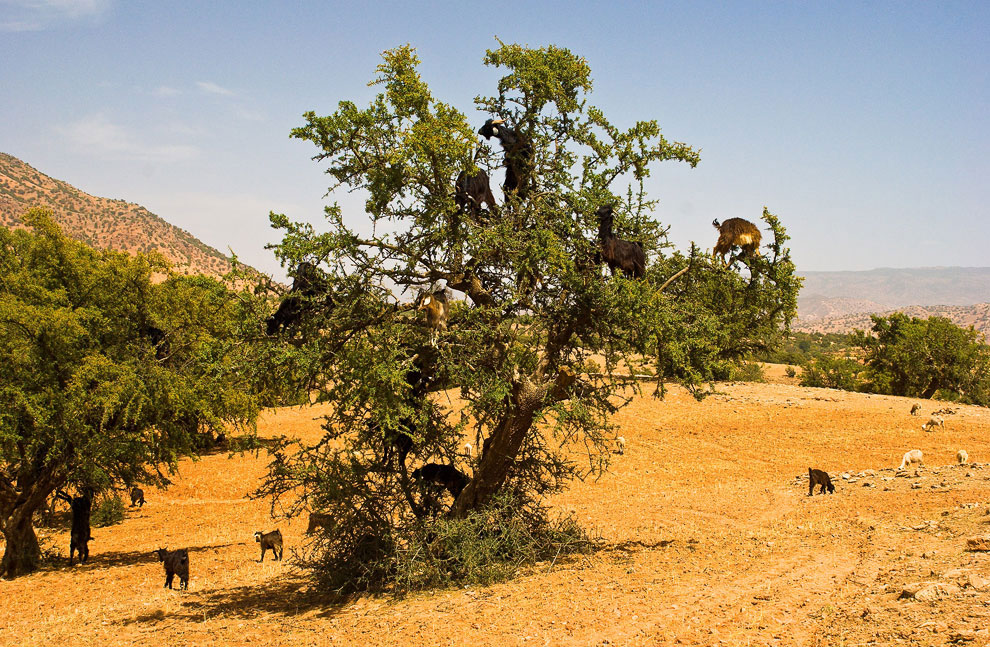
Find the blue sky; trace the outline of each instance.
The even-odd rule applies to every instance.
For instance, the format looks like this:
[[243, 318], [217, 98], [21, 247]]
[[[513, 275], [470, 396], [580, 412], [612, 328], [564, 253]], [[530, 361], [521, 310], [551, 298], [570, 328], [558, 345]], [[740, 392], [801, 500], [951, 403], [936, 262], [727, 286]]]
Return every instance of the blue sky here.
[[[713, 218], [758, 218], [765, 204], [784, 221], [800, 271], [947, 265], [990, 266], [990, 44], [990, 2], [795, 3], [622, 2], [387, 3], [59, 0], [0, 0], [0, 149], [91, 194], [137, 202], [223, 251], [232, 248], [246, 263], [282, 276], [265, 244], [278, 238], [268, 225], [268, 211], [284, 212], [294, 219], [321, 222], [327, 182], [310, 143], [288, 138], [306, 110], [329, 115], [341, 99], [367, 103], [374, 91], [367, 87], [382, 50], [411, 42], [422, 59], [421, 71], [437, 97], [460, 108], [481, 125], [472, 97], [492, 93], [499, 73], [481, 65], [484, 51], [502, 41], [566, 47], [588, 59], [596, 84], [590, 100], [620, 126], [655, 117], [667, 137], [702, 149], [698, 168], [670, 163], [655, 166], [649, 187], [661, 201], [655, 214], [678, 244], [714, 242]], [[360, 218], [361, 199], [348, 194], [338, 197], [346, 212]]]

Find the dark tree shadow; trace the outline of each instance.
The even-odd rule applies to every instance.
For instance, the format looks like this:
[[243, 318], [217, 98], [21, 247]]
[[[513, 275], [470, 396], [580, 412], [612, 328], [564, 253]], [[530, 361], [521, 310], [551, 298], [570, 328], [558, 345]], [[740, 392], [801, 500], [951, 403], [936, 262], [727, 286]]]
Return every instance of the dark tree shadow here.
[[[318, 617], [331, 618], [343, 611], [357, 596], [343, 597], [302, 590], [309, 580], [301, 576], [289, 576], [276, 581], [229, 588], [208, 589], [181, 593], [191, 598], [182, 603], [180, 611], [168, 613], [169, 620], [185, 620], [193, 622], [201, 622], [219, 615], [249, 620], [264, 614], [279, 614], [287, 616], [293, 616], [319, 609]], [[160, 611], [124, 620], [122, 624], [134, 624], [153, 623], [163, 620], [166, 616]]]
[[[102, 570], [148, 563], [155, 563], [159, 561], [153, 550], [133, 551], [101, 552], [94, 551], [96, 539], [91, 542], [89, 560], [84, 564], [75, 563], [72, 567], [73, 569], [94, 570]], [[197, 553], [238, 545], [234, 542], [229, 543], [191, 547], [186, 547], [192, 557]], [[68, 569], [67, 557], [61, 565], [55, 564], [53, 570]], [[168, 546], [168, 550], [176, 550], [184, 547], [180, 546]]]

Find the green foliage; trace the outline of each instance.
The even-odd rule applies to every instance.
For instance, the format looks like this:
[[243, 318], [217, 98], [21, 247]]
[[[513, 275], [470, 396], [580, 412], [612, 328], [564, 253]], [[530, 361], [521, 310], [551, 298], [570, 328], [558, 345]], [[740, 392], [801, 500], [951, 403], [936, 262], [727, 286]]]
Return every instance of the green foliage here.
[[[547, 518], [541, 509], [537, 517], [511, 493], [501, 492], [483, 507], [472, 511], [464, 518], [427, 518], [405, 537], [392, 537], [387, 550], [364, 550], [369, 560], [339, 560], [343, 552], [324, 545], [319, 553], [324, 560], [313, 565], [326, 590], [344, 594], [359, 590], [377, 590], [387, 583], [387, 590], [398, 593], [468, 584], [484, 586], [509, 578], [523, 567], [593, 550], [594, 541], [571, 517]], [[330, 527], [321, 534], [320, 541], [331, 544], [339, 539], [341, 528]], [[365, 535], [366, 543], [372, 536]]]
[[825, 354], [842, 354], [854, 348], [853, 338], [852, 334], [832, 333], [815, 333], [793, 332], [786, 335], [779, 346], [769, 351], [760, 352], [755, 355], [760, 361], [783, 364], [802, 365], [813, 359]]
[[786, 377], [790, 378], [794, 378], [797, 376], [797, 372], [794, 366], [787, 366], [786, 370], [785, 368], [785, 373]]
[[[297, 396], [328, 402], [324, 438], [314, 445], [285, 443], [276, 450], [262, 493], [290, 512], [307, 508], [332, 514], [338, 525], [321, 561], [340, 573], [356, 574], [415, 544], [422, 528], [439, 517], [466, 520], [507, 490], [519, 498], [512, 515], [539, 519], [543, 500], [575, 479], [600, 474], [608, 467], [615, 431], [608, 418], [645, 387], [628, 373], [656, 375], [655, 391], [662, 395], [667, 381], [681, 382], [701, 398], [712, 379], [729, 374], [739, 360], [776, 347], [794, 316], [799, 285], [780, 220], [764, 208], [763, 225], [769, 229], [762, 255], [727, 269], [699, 249], [673, 250], [665, 227], [650, 215], [656, 203], [646, 195], [643, 181], [660, 161], [699, 162], [698, 151], [664, 137], [656, 121], [640, 121], [622, 130], [586, 101], [592, 85], [588, 62], [561, 47], [532, 48], [503, 44], [486, 54], [485, 63], [503, 71], [495, 96], [479, 96], [474, 103], [483, 113], [500, 116], [533, 144], [529, 193], [502, 196], [498, 218], [459, 213], [452, 192], [457, 174], [478, 166], [496, 178], [504, 159], [499, 144], [478, 143], [477, 129], [461, 111], [436, 99], [418, 73], [418, 59], [410, 46], [386, 51], [373, 84], [382, 90], [365, 109], [343, 100], [329, 117], [309, 112], [293, 136], [314, 143], [332, 181], [330, 191], [362, 191], [366, 196], [366, 221], [334, 204], [326, 209], [326, 232], [273, 213], [272, 224], [284, 232], [275, 252], [290, 270], [305, 261], [319, 267], [320, 294], [307, 296], [305, 316], [264, 352], [269, 371], [294, 381]], [[641, 243], [649, 258], [646, 278], [605, 277], [594, 255], [599, 249], [596, 208], [614, 203], [616, 236]], [[449, 325], [435, 339], [410, 301], [417, 291], [446, 285], [453, 297]], [[456, 500], [411, 478], [412, 466], [430, 462], [454, 465], [471, 479]], [[384, 567], [356, 578], [367, 587], [383, 587], [399, 570]], [[406, 465], [400, 463], [390, 439], [402, 432], [414, 441]], [[465, 439], [478, 450], [469, 461], [459, 454]], [[319, 306], [331, 296], [333, 308]]]
[[762, 367], [758, 362], [746, 361], [740, 361], [734, 365], [731, 373], [729, 379], [736, 381], [747, 382], [765, 382], [765, 375]]
[[851, 391], [856, 391], [861, 389], [863, 385], [859, 377], [865, 368], [860, 362], [848, 357], [840, 357], [829, 355], [821, 355], [805, 363], [803, 367], [800, 383], [803, 386], [832, 388]]
[[125, 514], [125, 509], [124, 504], [120, 496], [113, 495], [105, 498], [93, 507], [91, 514], [91, 525], [97, 527], [104, 527], [117, 524], [124, 520]]
[[943, 317], [919, 318], [895, 313], [887, 317], [874, 315], [872, 330], [868, 333], [857, 331], [854, 342], [865, 351], [865, 363], [869, 368], [867, 389], [873, 392], [913, 397], [931, 398], [940, 393], [955, 401], [990, 406], [990, 350], [981, 334], [972, 327], [962, 328]]
[[[97, 492], [136, 482], [164, 485], [181, 457], [193, 453], [201, 429], [252, 428], [259, 406], [251, 394], [250, 351], [241, 334], [258, 326], [255, 317], [222, 283], [205, 277], [170, 276], [162, 283], [152, 284], [151, 274], [168, 272], [159, 257], [95, 250], [65, 237], [46, 211], [32, 209], [23, 219], [31, 230], [0, 230], [0, 526], [8, 542], [0, 572], [10, 575], [32, 570], [39, 556], [30, 520], [49, 495], [58, 488], [91, 488]], [[161, 345], [152, 341], [152, 328], [165, 333]]]

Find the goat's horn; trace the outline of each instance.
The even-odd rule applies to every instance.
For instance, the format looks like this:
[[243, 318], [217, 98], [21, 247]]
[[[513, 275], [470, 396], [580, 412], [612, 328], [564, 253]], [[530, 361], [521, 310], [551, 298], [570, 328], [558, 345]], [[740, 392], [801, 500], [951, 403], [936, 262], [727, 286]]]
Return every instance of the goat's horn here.
[[500, 124], [504, 123], [506, 121], [503, 119], [493, 119], [491, 122], [493, 125]]

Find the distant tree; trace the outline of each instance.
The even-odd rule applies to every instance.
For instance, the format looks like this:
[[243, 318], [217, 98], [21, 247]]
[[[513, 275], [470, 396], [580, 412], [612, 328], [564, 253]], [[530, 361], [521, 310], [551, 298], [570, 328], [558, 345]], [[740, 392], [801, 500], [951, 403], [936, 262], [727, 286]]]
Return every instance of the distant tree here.
[[872, 315], [873, 326], [870, 332], [856, 331], [854, 342], [865, 351], [865, 363], [868, 368], [868, 383], [866, 388], [874, 392], [913, 397], [931, 398], [937, 394], [953, 399], [986, 406], [990, 404], [990, 348], [981, 334], [972, 327], [962, 328], [943, 317], [919, 318], [896, 313], [886, 316]]
[[[528, 192], [503, 195], [498, 217], [458, 210], [452, 192], [459, 173], [480, 167], [493, 177], [504, 161], [500, 145], [478, 144], [478, 124], [434, 97], [418, 72], [418, 59], [410, 46], [386, 51], [373, 84], [383, 90], [365, 109], [345, 100], [326, 118], [310, 112], [292, 135], [314, 143], [336, 190], [363, 191], [368, 222], [360, 224], [336, 205], [327, 208], [328, 232], [272, 214], [273, 224], [285, 232], [275, 251], [289, 269], [305, 261], [319, 268], [323, 293], [306, 297], [312, 304], [283, 335], [282, 357], [308, 377], [304, 387], [329, 404], [324, 438], [316, 444], [286, 445], [277, 452], [263, 491], [290, 509], [305, 506], [332, 514], [321, 561], [334, 587], [382, 586], [395, 572], [391, 560], [435, 514], [463, 520], [508, 492], [520, 502], [516, 515], [539, 520], [540, 502], [574, 478], [603, 472], [610, 460], [615, 431], [608, 421], [643, 385], [632, 373], [654, 375], [658, 394], [667, 380], [680, 382], [700, 395], [706, 382], [731, 372], [734, 360], [775, 346], [795, 313], [798, 284], [779, 220], [764, 209], [769, 245], [740, 269], [725, 269], [694, 248], [685, 253], [672, 250], [664, 228], [649, 215], [654, 205], [643, 186], [656, 162], [674, 160], [696, 165], [699, 154], [687, 145], [666, 140], [655, 121], [640, 121], [625, 131], [611, 124], [601, 110], [585, 103], [592, 82], [586, 61], [563, 48], [503, 45], [486, 53], [484, 63], [505, 70], [494, 96], [475, 99], [483, 114], [500, 117], [533, 145]], [[597, 208], [614, 203], [616, 236], [642, 243], [649, 259], [644, 279], [604, 276], [599, 257]], [[456, 464], [469, 479], [455, 498], [412, 478], [412, 467], [425, 463]], [[434, 334], [412, 301], [417, 292], [445, 286], [453, 292], [447, 329]], [[465, 440], [476, 448], [471, 460], [459, 458]], [[575, 447], [586, 449], [587, 464], [574, 461]], [[322, 309], [328, 294], [335, 306]]]
[[0, 230], [0, 528], [6, 541], [0, 575], [10, 577], [36, 569], [40, 552], [31, 519], [54, 490], [73, 487], [97, 492], [135, 482], [164, 485], [180, 457], [193, 453], [204, 428], [253, 424], [259, 407], [250, 392], [250, 355], [243, 334], [258, 327], [240, 301], [218, 281], [203, 277], [170, 277], [159, 285], [151, 282], [153, 272], [166, 273], [166, 265], [161, 258], [95, 250], [65, 237], [46, 210], [32, 210], [23, 218], [30, 230]]

